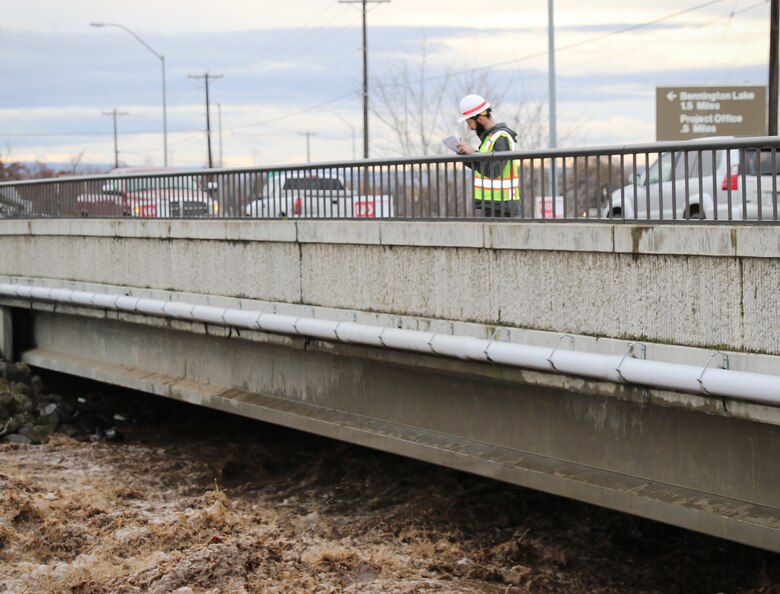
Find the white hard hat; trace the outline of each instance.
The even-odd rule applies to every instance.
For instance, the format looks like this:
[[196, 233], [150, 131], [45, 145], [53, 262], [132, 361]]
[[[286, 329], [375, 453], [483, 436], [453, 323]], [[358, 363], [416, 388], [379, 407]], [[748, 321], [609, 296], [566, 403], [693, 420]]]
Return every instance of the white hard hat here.
[[474, 94], [468, 94], [460, 102], [460, 109], [461, 115], [458, 121], [461, 123], [468, 119], [476, 116], [491, 107], [490, 103], [482, 96]]

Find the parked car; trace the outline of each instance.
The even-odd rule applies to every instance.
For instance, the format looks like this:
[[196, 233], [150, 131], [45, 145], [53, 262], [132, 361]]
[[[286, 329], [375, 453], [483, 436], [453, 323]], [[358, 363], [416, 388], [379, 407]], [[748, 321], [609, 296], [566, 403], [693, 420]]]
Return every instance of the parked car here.
[[23, 198], [15, 188], [11, 187], [0, 187], [0, 218], [6, 218], [23, 217], [32, 215], [32, 202]]
[[647, 219], [730, 219], [741, 220], [758, 218], [760, 208], [762, 218], [774, 218], [777, 207], [777, 190], [780, 186], [778, 171], [780, 155], [773, 156], [771, 149], [717, 149], [682, 151], [665, 153], [632, 183], [612, 193], [602, 212], [602, 216]]
[[251, 217], [276, 218], [383, 218], [394, 216], [393, 197], [388, 195], [372, 195], [358, 196], [345, 187], [344, 180], [337, 176], [315, 172], [292, 172], [288, 173], [268, 176], [258, 198], [250, 202], [246, 207], [246, 215]]
[[117, 178], [104, 181], [99, 194], [83, 194], [77, 197], [76, 204], [77, 212], [83, 216], [126, 216], [146, 218], [213, 217], [219, 216], [219, 203], [211, 197], [206, 189], [202, 188], [198, 177], [190, 172], [172, 170], [164, 168], [116, 168], [109, 173]]

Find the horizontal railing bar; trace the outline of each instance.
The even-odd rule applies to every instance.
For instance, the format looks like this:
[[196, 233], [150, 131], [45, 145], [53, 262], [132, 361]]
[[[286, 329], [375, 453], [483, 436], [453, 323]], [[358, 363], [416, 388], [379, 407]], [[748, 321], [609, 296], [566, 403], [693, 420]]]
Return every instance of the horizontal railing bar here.
[[[567, 148], [509, 151], [500, 153], [501, 159], [519, 159], [523, 160], [588, 156], [615, 156], [648, 152], [653, 153], [673, 151], [688, 152], [703, 149], [748, 148], [780, 148], [780, 137], [768, 136], [764, 137], [751, 137], [707, 139], [700, 139], [678, 142], [671, 141], [637, 144], [609, 145], [586, 147], [573, 149]], [[123, 174], [122, 177], [151, 178], [163, 178], [187, 175], [217, 175], [257, 173], [271, 173], [293, 171], [311, 171], [324, 169], [353, 168], [369, 168], [373, 166], [425, 164], [482, 161], [496, 159], [496, 153], [475, 153], [467, 155], [447, 155], [364, 159], [357, 161], [333, 161], [316, 163], [272, 165], [244, 168], [181, 169], [176, 171], [136, 173]], [[4, 182], [0, 182], [0, 187], [34, 184], [93, 181], [117, 178], [108, 174], [88, 175]]]

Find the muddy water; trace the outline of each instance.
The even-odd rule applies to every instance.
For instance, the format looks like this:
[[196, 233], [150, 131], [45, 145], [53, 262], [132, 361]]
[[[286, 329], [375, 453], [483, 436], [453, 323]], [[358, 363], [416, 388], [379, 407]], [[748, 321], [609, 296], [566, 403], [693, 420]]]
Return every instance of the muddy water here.
[[[45, 445], [0, 444], [0, 592], [150, 593], [429, 593], [780, 593], [780, 556], [480, 478], [251, 421], [166, 403], [166, 413], [120, 427], [124, 442], [55, 436]], [[128, 394], [145, 410], [158, 405], [144, 396]]]

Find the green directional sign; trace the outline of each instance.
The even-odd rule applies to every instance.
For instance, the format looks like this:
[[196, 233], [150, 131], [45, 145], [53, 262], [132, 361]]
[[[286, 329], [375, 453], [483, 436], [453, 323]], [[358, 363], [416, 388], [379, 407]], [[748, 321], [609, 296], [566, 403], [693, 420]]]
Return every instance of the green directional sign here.
[[767, 134], [767, 95], [765, 86], [731, 85], [716, 86], [664, 87], [656, 87], [656, 140], [661, 141], [685, 140], [716, 136], [763, 136]]

